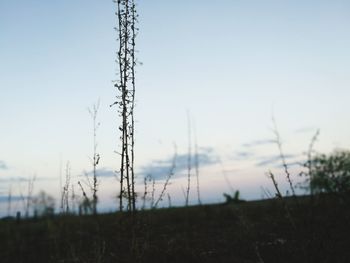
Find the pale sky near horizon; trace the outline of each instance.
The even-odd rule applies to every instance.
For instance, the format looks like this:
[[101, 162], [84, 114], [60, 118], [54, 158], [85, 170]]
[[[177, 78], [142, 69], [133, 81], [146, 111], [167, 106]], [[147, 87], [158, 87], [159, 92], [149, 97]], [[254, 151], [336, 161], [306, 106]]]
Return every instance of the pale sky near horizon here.
[[[272, 168], [278, 174], [277, 147], [270, 143], [273, 138], [271, 116], [275, 116], [283, 141], [284, 150], [290, 162], [301, 161], [313, 134], [320, 128], [320, 135], [315, 149], [320, 152], [329, 152], [336, 148], [350, 148], [349, 133], [350, 99], [350, 2], [337, 0], [284, 1], [186, 0], [179, 1], [149, 0], [138, 2], [139, 24], [140, 31], [137, 40], [138, 58], [141, 63], [137, 68], [136, 148], [137, 154], [137, 169], [141, 181], [144, 173], [153, 173], [161, 178], [173, 154], [173, 142], [177, 144], [179, 157], [178, 172], [170, 190], [178, 203], [183, 202], [182, 190], [187, 148], [187, 109], [195, 122], [201, 160], [202, 192], [208, 202], [222, 200], [222, 193], [229, 190], [224, 179], [223, 169], [235, 189], [240, 189], [243, 197], [252, 199], [261, 197], [260, 186], [269, 187], [270, 183], [263, 173]], [[113, 153], [118, 147], [118, 119], [115, 108], [109, 108], [117, 94], [112, 82], [117, 78], [116, 52], [117, 46], [115, 27], [116, 23], [115, 6], [112, 1], [76, 0], [44, 1], [40, 0], [0, 0], [0, 7], [0, 196], [7, 196], [9, 184], [17, 196], [21, 187], [20, 178], [28, 178], [36, 173], [37, 179], [36, 191], [42, 188], [55, 195], [59, 192], [58, 183], [60, 164], [70, 161], [74, 178], [92, 169], [88, 158], [92, 150], [92, 122], [87, 110], [100, 98], [98, 142], [101, 159], [101, 192], [110, 203], [118, 188], [117, 182], [110, 172], [118, 169], [118, 156]], [[278, 180], [285, 182], [282, 172]]]

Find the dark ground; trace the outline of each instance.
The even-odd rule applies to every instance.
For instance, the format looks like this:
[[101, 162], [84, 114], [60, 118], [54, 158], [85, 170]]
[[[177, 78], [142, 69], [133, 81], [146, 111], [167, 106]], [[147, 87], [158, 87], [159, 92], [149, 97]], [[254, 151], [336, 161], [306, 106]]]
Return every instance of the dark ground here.
[[286, 263], [291, 262], [328, 262], [333, 263], [350, 262], [350, 199], [326, 195], [312, 198], [308, 197], [289, 198], [284, 206], [280, 199], [221, 205], [207, 205], [192, 207], [163, 209], [138, 212], [134, 217], [125, 213], [105, 214], [94, 216], [58, 216], [54, 218], [31, 219], [18, 222], [14, 220], [0, 220], [0, 263], [14, 262], [19, 263], [44, 262], [89, 262], [93, 263], [104, 262], [201, 262], [239, 262], [263, 262], [267, 263], [280, 262]]

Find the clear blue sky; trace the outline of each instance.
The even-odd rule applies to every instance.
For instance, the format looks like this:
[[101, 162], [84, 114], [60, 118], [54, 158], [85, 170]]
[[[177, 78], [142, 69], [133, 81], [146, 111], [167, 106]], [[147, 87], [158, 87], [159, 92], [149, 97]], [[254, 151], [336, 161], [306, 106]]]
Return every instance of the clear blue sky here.
[[[271, 116], [273, 111], [283, 138], [285, 152], [290, 155], [290, 162], [300, 160], [314, 132], [318, 129], [322, 131], [315, 149], [326, 153], [338, 147], [349, 148], [350, 84], [350, 2], [337, 0], [284, 1], [186, 0], [178, 1], [150, 0], [138, 2], [140, 32], [137, 40], [138, 58], [142, 64], [137, 69], [137, 165], [139, 173], [157, 171], [172, 157], [172, 145], [175, 141], [181, 158], [187, 152], [187, 129], [186, 110], [190, 111], [195, 120], [198, 139], [202, 155], [202, 187], [208, 201], [221, 201], [223, 191], [228, 191], [222, 172], [224, 168], [235, 189], [240, 189], [246, 198], [260, 198], [260, 185], [271, 185], [263, 173], [271, 168], [279, 172], [274, 159], [278, 149], [267, 141], [273, 139]], [[92, 143], [91, 120], [86, 109], [100, 99], [99, 119], [101, 123], [98, 136], [101, 165], [105, 173], [118, 169], [118, 156], [112, 152], [118, 148], [118, 118], [115, 109], [109, 107], [117, 93], [111, 82], [116, 79], [116, 32], [112, 29], [116, 24], [115, 7], [112, 1], [74, 0], [47, 1], [35, 0], [1, 0], [0, 5], [0, 101], [0, 195], [7, 195], [8, 184], [12, 184], [14, 195], [20, 186], [17, 179], [8, 179], [35, 175], [39, 178], [35, 189], [44, 188], [57, 195], [60, 160], [71, 162], [74, 179], [85, 170], [89, 172]], [[100, 185], [109, 201], [119, 188], [114, 178], [106, 175]], [[181, 186], [186, 186], [181, 177], [183, 173], [180, 168], [170, 191], [182, 203]]]

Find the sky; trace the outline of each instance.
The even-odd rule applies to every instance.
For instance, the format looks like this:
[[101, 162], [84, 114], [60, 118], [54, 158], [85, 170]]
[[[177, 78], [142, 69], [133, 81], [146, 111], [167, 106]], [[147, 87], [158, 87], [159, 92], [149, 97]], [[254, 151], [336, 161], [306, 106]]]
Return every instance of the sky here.
[[[223, 193], [239, 189], [243, 198], [251, 200], [262, 198], [262, 187], [272, 190], [272, 184], [265, 174], [271, 168], [283, 189], [287, 189], [285, 177], [281, 168], [271, 119], [274, 115], [282, 141], [284, 153], [297, 182], [300, 168], [296, 163], [304, 161], [309, 142], [319, 128], [320, 132], [315, 148], [317, 152], [328, 153], [338, 148], [349, 149], [350, 77], [350, 2], [343, 0], [278, 1], [274, 0], [258, 1], [221, 0], [216, 2], [205, 0], [150, 0], [138, 1], [139, 31], [136, 44], [138, 61], [136, 81], [136, 168], [138, 176], [138, 192], [143, 192], [143, 177], [152, 173], [156, 180], [157, 192], [161, 188], [171, 166], [175, 143], [177, 147], [177, 168], [168, 190], [174, 204], [184, 204], [183, 190], [186, 186], [188, 139], [188, 111], [190, 116], [193, 143], [195, 136], [198, 142], [200, 166], [200, 186], [203, 202], [223, 202]], [[114, 28], [117, 24], [115, 4], [109, 0], [62, 0], [58, 1], [24, 0], [0, 0], [0, 7], [0, 197], [3, 209], [10, 188], [13, 196], [25, 195], [28, 178], [36, 177], [34, 193], [42, 189], [58, 198], [60, 190], [59, 177], [64, 175], [65, 163], [70, 162], [73, 185], [92, 169], [89, 158], [92, 154], [92, 121], [87, 109], [100, 101], [98, 116], [100, 126], [97, 134], [98, 150], [101, 156], [100, 169], [100, 200], [105, 210], [116, 209], [115, 196], [119, 189], [113, 171], [118, 170], [119, 158], [114, 152], [120, 148], [118, 126], [120, 121], [116, 109], [110, 106], [118, 95], [113, 83], [117, 78], [116, 52], [118, 45]], [[191, 203], [196, 204], [195, 178], [192, 179]]]

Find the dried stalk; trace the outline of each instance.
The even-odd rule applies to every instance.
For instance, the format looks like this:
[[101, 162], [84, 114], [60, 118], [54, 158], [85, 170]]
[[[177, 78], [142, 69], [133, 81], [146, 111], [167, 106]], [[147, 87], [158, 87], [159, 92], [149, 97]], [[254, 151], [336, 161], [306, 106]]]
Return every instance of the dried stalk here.
[[70, 210], [69, 205], [69, 186], [70, 186], [71, 170], [70, 163], [69, 160], [66, 164], [66, 173], [65, 184], [63, 188], [61, 204], [62, 205], [61, 210], [63, 212], [67, 214], [68, 214]]
[[198, 148], [197, 137], [196, 128], [195, 124], [193, 125], [194, 131], [194, 137], [195, 157], [194, 155], [195, 169], [196, 178], [197, 188], [197, 194], [198, 204], [202, 205], [201, 204], [200, 190], [199, 179], [199, 165]]
[[296, 230], [296, 226], [294, 221], [291, 215], [290, 210], [285, 201], [280, 191], [276, 180], [273, 173], [270, 170], [269, 172], [269, 176], [271, 179], [275, 188], [276, 192], [276, 197], [282, 201], [282, 204], [285, 211], [286, 217], [290, 223], [290, 224], [294, 230]]
[[90, 188], [91, 188], [92, 194], [93, 196], [92, 200], [92, 204], [93, 214], [97, 215], [97, 205], [98, 199], [97, 194], [98, 188], [97, 171], [97, 167], [99, 163], [100, 159], [100, 156], [98, 152], [97, 154], [97, 145], [98, 147], [97, 140], [97, 131], [101, 123], [97, 122], [97, 117], [100, 104], [100, 103], [99, 99], [96, 105], [95, 103], [92, 108], [88, 108], [88, 111], [92, 119], [93, 123], [93, 157], [91, 161], [93, 168], [93, 182]]
[[154, 206], [155, 198], [155, 180], [151, 175], [150, 178], [152, 181], [152, 187], [151, 202], [151, 208], [155, 207]]
[[191, 164], [192, 166], [191, 159], [191, 154], [192, 156], [191, 150], [192, 152], [191, 145], [191, 130], [190, 115], [188, 110], [187, 112], [188, 130], [188, 153], [187, 166], [188, 170], [187, 183], [186, 193], [185, 204], [187, 206], [189, 205], [190, 183], [191, 185]]
[[153, 207], [154, 208], [156, 208], [158, 204], [161, 200], [163, 200], [164, 195], [167, 187], [171, 178], [174, 174], [174, 173], [176, 166], [177, 152], [176, 145], [174, 145], [174, 155], [173, 159], [172, 164], [165, 182], [163, 186], [163, 188], [158, 198]]
[[[83, 194], [84, 199], [83, 201], [83, 205], [85, 209], [87, 209], [91, 210], [90, 200], [89, 199], [81, 183], [80, 182], [79, 180], [78, 183], [78, 184]], [[81, 208], [82, 204], [80, 204], [79, 207], [79, 214], [81, 214]]]
[[273, 128], [273, 132], [275, 136], [276, 140], [275, 141], [277, 145], [279, 152], [280, 158], [282, 162], [282, 165], [284, 169], [285, 174], [291, 190], [292, 192], [293, 197], [295, 197], [296, 196], [295, 191], [288, 168], [282, 146], [282, 142], [281, 139], [274, 116], [272, 116]]
[[136, 64], [135, 53], [135, 42], [137, 29], [135, 26], [137, 19], [136, 5], [134, 0], [117, 0], [117, 12], [118, 24], [117, 31], [118, 29], [119, 50], [117, 54], [117, 60], [119, 68], [119, 81], [115, 85], [117, 88], [120, 95], [117, 96], [117, 100], [111, 105], [119, 105], [118, 113], [122, 120], [119, 130], [121, 131], [121, 136], [120, 138], [122, 143], [121, 147], [120, 174], [120, 183], [119, 206], [121, 212], [123, 209], [123, 197], [127, 197], [127, 211], [136, 211], [135, 175], [134, 173], [135, 153], [134, 149], [135, 145], [134, 135], [135, 131], [134, 110], [135, 104], [135, 68]]
[[143, 210], [145, 209], [146, 203], [148, 192], [148, 186], [147, 181], [152, 179], [151, 178], [148, 174], [147, 176], [144, 177], [144, 194], [142, 198], [143, 202], [142, 209]]

